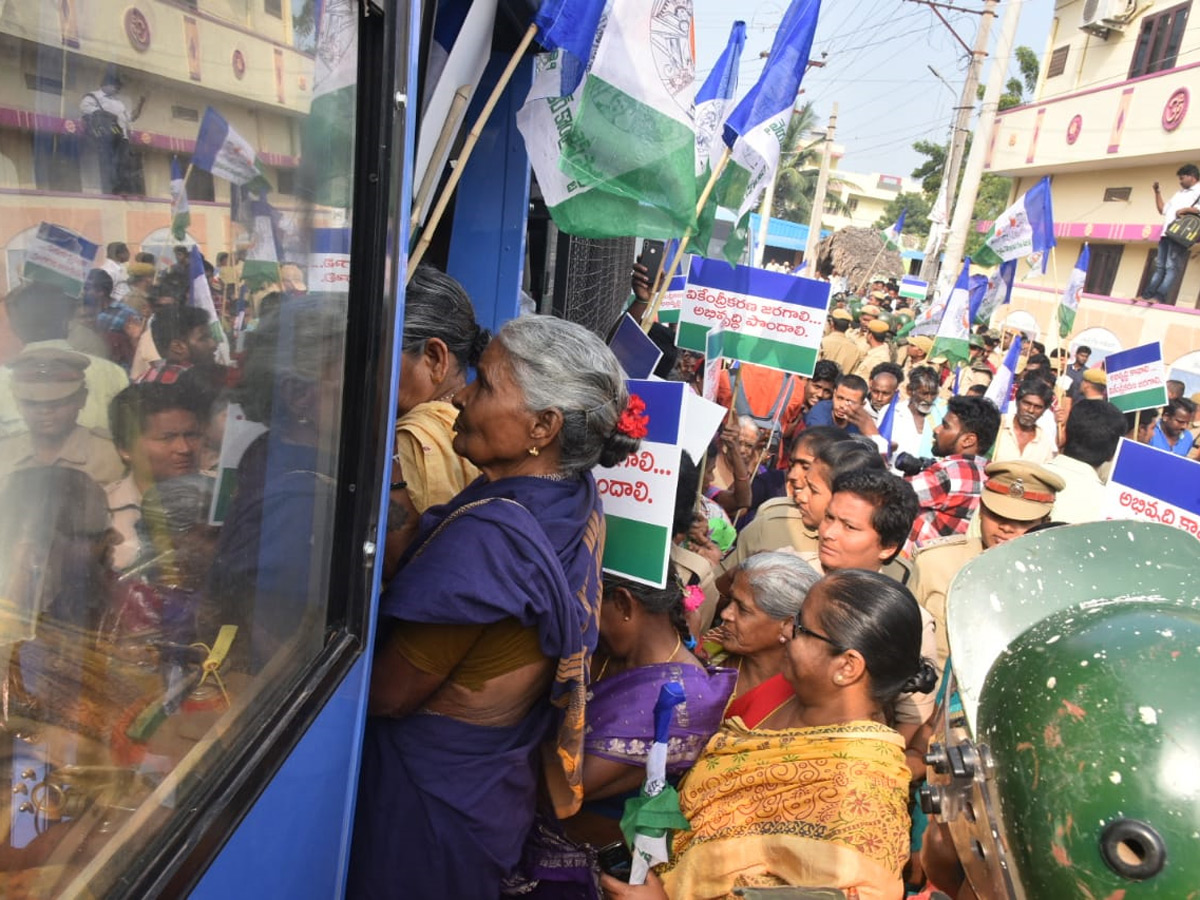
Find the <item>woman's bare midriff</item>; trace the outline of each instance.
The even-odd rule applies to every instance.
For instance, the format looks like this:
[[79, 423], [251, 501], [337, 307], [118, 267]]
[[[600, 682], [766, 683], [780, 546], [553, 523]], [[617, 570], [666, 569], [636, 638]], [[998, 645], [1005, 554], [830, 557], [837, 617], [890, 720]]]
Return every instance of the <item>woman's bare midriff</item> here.
[[475, 725], [498, 727], [511, 726], [521, 721], [538, 702], [548, 696], [554, 671], [554, 662], [548, 659], [525, 665], [486, 681], [480, 689], [474, 690], [446, 681], [423, 706], [423, 710]]

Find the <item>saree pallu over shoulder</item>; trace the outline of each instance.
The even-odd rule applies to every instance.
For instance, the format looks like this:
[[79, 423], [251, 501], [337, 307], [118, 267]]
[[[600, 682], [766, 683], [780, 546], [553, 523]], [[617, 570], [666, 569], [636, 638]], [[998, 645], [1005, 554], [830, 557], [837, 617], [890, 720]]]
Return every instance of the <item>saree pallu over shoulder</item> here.
[[902, 869], [908, 857], [909, 817], [907, 811], [909, 772], [904, 763], [903, 739], [891, 729], [873, 722], [853, 722], [835, 726], [781, 730], [752, 730], [735, 721], [726, 723], [714, 737], [680, 787], [681, 807], [693, 830], [675, 834], [672, 860], [662, 873], [670, 897], [723, 898], [736, 886], [774, 883], [798, 886], [856, 888], [862, 900], [896, 900], [903, 896]]
[[560, 709], [558, 736], [548, 772], [559, 810], [576, 810], [581, 799], [585, 694], [591, 656], [598, 639], [604, 523], [599, 497], [591, 474], [563, 481], [520, 476], [491, 483], [480, 477], [450, 503], [431, 508], [422, 517], [420, 534], [380, 601], [380, 615], [406, 621], [440, 624], [488, 624], [510, 617], [538, 632], [540, 649], [547, 657], [558, 660], [550, 700]]
[[634, 766], [644, 766], [654, 737], [653, 710], [663, 683], [673, 682], [683, 686], [685, 701], [674, 710], [668, 744], [667, 771], [677, 775], [691, 767], [720, 725], [722, 712], [736, 682], [737, 672], [731, 669], [705, 669], [679, 663], [662, 663], [626, 670], [595, 683], [588, 696], [585, 753]]

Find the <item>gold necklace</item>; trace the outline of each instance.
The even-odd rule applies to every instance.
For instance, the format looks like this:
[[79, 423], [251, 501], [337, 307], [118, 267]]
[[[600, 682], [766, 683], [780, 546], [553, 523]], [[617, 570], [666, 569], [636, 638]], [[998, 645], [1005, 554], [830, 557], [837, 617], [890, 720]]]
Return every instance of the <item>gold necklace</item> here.
[[672, 652], [666, 661], [668, 663], [674, 661], [676, 655], [680, 650], [682, 643], [682, 639], [681, 635], [677, 635], [677, 642]]
[[[672, 652], [664, 664], [674, 661], [676, 655], [682, 647], [682, 637], [677, 634], [677, 642]], [[598, 681], [603, 678], [609, 663], [612, 657], [606, 657], [603, 662], [599, 671], [594, 680]]]

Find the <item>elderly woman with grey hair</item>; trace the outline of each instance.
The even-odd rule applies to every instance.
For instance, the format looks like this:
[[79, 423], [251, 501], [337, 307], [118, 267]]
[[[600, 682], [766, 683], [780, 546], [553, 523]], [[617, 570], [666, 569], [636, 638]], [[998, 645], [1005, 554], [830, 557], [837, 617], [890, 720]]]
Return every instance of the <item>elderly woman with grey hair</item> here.
[[450, 503], [428, 510], [396, 576], [381, 597], [348, 890], [348, 896], [494, 898], [516, 866], [533, 821], [538, 793], [538, 760], [546, 757], [546, 784], [561, 816], [575, 812], [581, 799], [585, 678], [598, 635], [604, 518], [591, 468], [615, 465], [637, 449], [646, 424], [613, 355], [600, 339], [576, 324], [533, 315], [508, 322], [480, 357], [475, 381], [457, 392], [454, 447], [483, 473]]
[[820, 577], [814, 569], [797, 555], [786, 552], [763, 552], [751, 556], [735, 571], [730, 594], [731, 600], [720, 613], [721, 625], [708, 634], [719, 639], [721, 650], [712, 656], [712, 661], [720, 666], [736, 668], [738, 676], [732, 699], [725, 712], [725, 719], [740, 718], [748, 728], [771, 727], [771, 717], [793, 697], [793, 691], [782, 675], [787, 645], [793, 634], [793, 624], [810, 588]]

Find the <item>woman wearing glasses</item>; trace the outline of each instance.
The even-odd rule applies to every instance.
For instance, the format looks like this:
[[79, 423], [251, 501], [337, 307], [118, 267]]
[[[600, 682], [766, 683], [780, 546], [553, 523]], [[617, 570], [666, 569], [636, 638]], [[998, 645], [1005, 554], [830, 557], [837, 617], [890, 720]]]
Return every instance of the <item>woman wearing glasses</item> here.
[[749, 729], [739, 720], [726, 721], [680, 787], [681, 807], [692, 829], [674, 834], [673, 859], [646, 886], [630, 887], [605, 876], [601, 884], [612, 898], [719, 898], [742, 886], [817, 886], [856, 890], [861, 900], [898, 900], [903, 894], [902, 869], [909, 857], [908, 770], [904, 761], [904, 740], [889, 725], [890, 708], [900, 693], [928, 690], [934, 681], [934, 670], [920, 655], [922, 621], [916, 601], [905, 587], [879, 573], [847, 568], [827, 576], [813, 585], [795, 621], [795, 634], [787, 644], [783, 673], [794, 694], [772, 717], [768, 727]]

